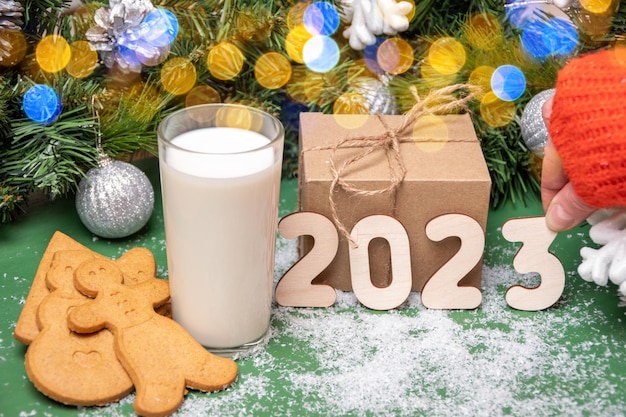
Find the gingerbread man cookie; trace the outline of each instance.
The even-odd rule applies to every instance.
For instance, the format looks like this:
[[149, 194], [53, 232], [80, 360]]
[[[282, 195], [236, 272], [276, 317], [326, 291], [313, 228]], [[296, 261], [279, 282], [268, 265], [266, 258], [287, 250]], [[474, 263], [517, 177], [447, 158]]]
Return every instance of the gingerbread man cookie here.
[[237, 376], [237, 364], [232, 360], [211, 354], [194, 339], [175, 321], [157, 314], [153, 308], [169, 298], [169, 285], [167, 281], [154, 278], [132, 285], [123, 285], [122, 273], [113, 262], [100, 259], [92, 259], [81, 264], [76, 271], [73, 283], [81, 292], [96, 299], [74, 308], [70, 313], [68, 320], [70, 328], [77, 332], [88, 333], [106, 328], [113, 332], [115, 352], [120, 362], [130, 376], [136, 388], [135, 410], [138, 414], [149, 417], [170, 415], [182, 404], [187, 387], [207, 392], [225, 389], [233, 383]]
[[[103, 257], [87, 249], [70, 249], [54, 251], [45, 279], [49, 292], [38, 305], [36, 319], [39, 332], [30, 343], [25, 356], [25, 367], [29, 378], [38, 390], [47, 396], [65, 404], [84, 406], [101, 405], [118, 400], [133, 391], [133, 384], [130, 378], [116, 357], [113, 346], [113, 337], [109, 330], [86, 334], [78, 334], [69, 330], [67, 322], [68, 312], [73, 308], [92, 300], [74, 288], [74, 271], [85, 261]], [[128, 251], [119, 259], [113, 262], [124, 272], [124, 284], [137, 283], [155, 275], [156, 264], [150, 251], [144, 248], [136, 248]]]

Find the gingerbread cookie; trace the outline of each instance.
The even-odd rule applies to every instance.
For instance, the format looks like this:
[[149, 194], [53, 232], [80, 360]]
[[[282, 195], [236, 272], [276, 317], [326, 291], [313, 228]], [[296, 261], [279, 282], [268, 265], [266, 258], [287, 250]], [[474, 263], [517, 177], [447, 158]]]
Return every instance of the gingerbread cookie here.
[[136, 389], [135, 410], [138, 414], [150, 417], [172, 414], [182, 403], [187, 388], [209, 392], [224, 389], [231, 385], [237, 377], [237, 364], [232, 360], [211, 354], [186, 332], [178, 323], [155, 312], [154, 307], [170, 297], [168, 281], [152, 278], [134, 285], [123, 285], [122, 273], [113, 262], [100, 259], [92, 259], [81, 264], [75, 273], [74, 284], [81, 292], [96, 299], [71, 309], [68, 324], [74, 331], [88, 333], [107, 328], [113, 332], [115, 352], [119, 360], [132, 379]]
[[[79, 334], [70, 331], [67, 325], [67, 314], [73, 308], [91, 300], [74, 287], [74, 273], [79, 265], [88, 260], [105, 259], [101, 255], [86, 249], [55, 251], [47, 272], [45, 281], [49, 292], [38, 305], [37, 316], [37, 325], [40, 332], [33, 338], [26, 352], [25, 365], [28, 376], [37, 389], [49, 397], [66, 404], [86, 406], [91, 405], [100, 405], [117, 400], [131, 392], [133, 388], [132, 381], [117, 359], [113, 347], [113, 336], [108, 330], [87, 334]], [[124, 283], [137, 283], [155, 275], [156, 264], [150, 252], [144, 248], [135, 248], [125, 253], [120, 259], [113, 262], [124, 270]]]
[[58, 251], [63, 250], [78, 250], [89, 251], [89, 249], [62, 233], [57, 231], [52, 237], [42, 257], [29, 292], [15, 327], [14, 334], [14, 338], [24, 344], [30, 344], [40, 331], [37, 325], [37, 310], [40, 303], [50, 292], [46, 284], [46, 277], [52, 262], [54, 254]]
[[28, 347], [25, 357], [25, 367], [29, 378], [40, 392], [53, 399], [65, 404], [82, 406], [101, 405], [118, 400], [133, 391], [132, 381], [117, 359], [113, 347], [113, 335], [107, 330], [85, 335], [69, 331], [66, 318], [69, 310], [89, 301], [87, 297], [56, 291], [47, 296], [39, 305], [38, 320], [41, 330]]

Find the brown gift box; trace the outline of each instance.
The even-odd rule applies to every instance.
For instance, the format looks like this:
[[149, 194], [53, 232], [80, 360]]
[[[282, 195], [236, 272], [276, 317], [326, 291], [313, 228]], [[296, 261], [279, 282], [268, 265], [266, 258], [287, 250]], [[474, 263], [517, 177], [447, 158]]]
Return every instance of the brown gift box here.
[[[395, 193], [387, 192], [375, 195], [358, 195], [336, 186], [333, 198], [338, 219], [349, 232], [356, 222], [365, 217], [377, 214], [390, 215], [402, 223], [409, 237], [411, 258], [412, 291], [421, 291], [428, 279], [455, 255], [461, 244], [459, 237], [451, 237], [439, 242], [429, 240], [424, 229], [428, 222], [441, 215], [453, 213], [466, 215], [477, 221], [485, 232], [489, 204], [491, 181], [481, 148], [469, 115], [426, 116], [418, 119], [414, 125], [405, 130], [399, 142], [399, 154], [406, 168], [406, 174]], [[336, 144], [347, 138], [379, 137], [403, 124], [404, 116], [327, 115], [320, 113], [307, 112], [300, 115], [299, 211], [317, 212], [333, 220], [329, 195], [334, 177], [330, 162], [331, 156], [336, 167], [350, 158], [366, 150], [361, 147], [346, 147]], [[389, 187], [391, 172], [385, 150], [378, 149], [350, 166], [342, 173], [342, 178], [357, 189], [378, 190]], [[339, 246], [334, 260], [312, 283], [327, 284], [338, 290], [352, 291], [349, 260], [349, 240], [339, 232]], [[384, 239], [373, 239], [369, 246], [371, 279], [374, 286], [383, 287], [389, 285], [391, 279], [389, 246]], [[460, 285], [480, 287], [482, 260], [460, 281]], [[305, 255], [315, 243], [310, 235], [300, 239], [300, 252]]]

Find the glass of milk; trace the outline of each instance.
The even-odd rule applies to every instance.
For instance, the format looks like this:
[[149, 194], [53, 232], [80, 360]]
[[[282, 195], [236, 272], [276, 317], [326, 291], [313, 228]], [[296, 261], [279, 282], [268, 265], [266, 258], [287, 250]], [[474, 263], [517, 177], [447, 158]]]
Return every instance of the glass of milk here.
[[163, 119], [158, 128], [158, 144], [168, 267], [173, 317], [201, 344], [214, 353], [226, 356], [239, 356], [261, 343], [269, 328], [273, 286], [274, 263], [284, 132], [282, 124], [274, 117], [262, 111], [244, 106], [224, 104], [205, 104], [186, 108], [175, 112]]

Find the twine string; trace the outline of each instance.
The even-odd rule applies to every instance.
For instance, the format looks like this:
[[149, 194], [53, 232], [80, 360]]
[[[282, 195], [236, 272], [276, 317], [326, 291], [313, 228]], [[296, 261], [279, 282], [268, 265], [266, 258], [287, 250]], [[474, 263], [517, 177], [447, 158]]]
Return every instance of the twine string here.
[[[415, 87], [411, 86], [411, 91], [416, 101], [415, 105], [405, 114], [401, 124], [396, 129], [391, 129], [380, 114], [375, 115], [384, 128], [384, 132], [378, 135], [368, 136], [346, 137], [331, 145], [309, 148], [303, 151], [322, 150], [331, 150], [329, 164], [332, 175], [329, 193], [330, 210], [332, 219], [338, 230], [353, 247], [359, 247], [339, 216], [335, 195], [340, 188], [350, 195], [363, 196], [373, 196], [387, 193], [391, 194], [392, 215], [395, 214], [397, 191], [406, 176], [407, 169], [400, 151], [400, 143], [416, 142], [414, 138], [403, 136], [404, 131], [411, 126], [420, 118], [426, 115], [437, 115], [454, 113], [461, 109], [468, 111], [467, 104], [479, 91], [477, 87], [469, 84], [457, 84], [432, 91], [424, 99], [420, 98]], [[384, 152], [389, 172], [389, 182], [387, 186], [371, 190], [360, 188], [346, 179], [346, 172], [349, 168], [370, 155], [380, 151]], [[337, 167], [336, 160], [336, 154], [339, 149], [351, 149], [358, 148], [362, 150], [347, 159]], [[448, 138], [438, 139], [420, 139], [420, 142], [450, 142]], [[469, 94], [462, 97], [457, 97], [453, 94], [460, 90], [468, 90]]]

